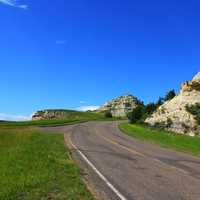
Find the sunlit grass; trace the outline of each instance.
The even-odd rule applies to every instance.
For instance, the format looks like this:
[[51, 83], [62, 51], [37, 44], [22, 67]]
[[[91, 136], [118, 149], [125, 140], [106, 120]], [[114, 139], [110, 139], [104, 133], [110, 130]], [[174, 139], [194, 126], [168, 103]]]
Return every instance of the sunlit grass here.
[[159, 130], [140, 125], [136, 124], [131, 124], [125, 123], [120, 125], [120, 128], [122, 131], [130, 136], [144, 140], [155, 143], [159, 144], [162, 146], [189, 153], [196, 155], [200, 155], [200, 137], [192, 137], [184, 135], [177, 134], [168, 132], [163, 130]]
[[80, 112], [70, 111], [65, 119], [59, 119], [41, 120], [34, 120], [18, 122], [4, 121], [0, 121], [0, 128], [6, 127], [7, 128], [11, 127], [11, 128], [15, 127], [24, 126], [50, 126], [65, 125], [78, 123], [90, 121], [96, 121], [94, 120], [103, 121], [107, 121], [118, 120], [122, 118], [108, 118], [102, 113], [96, 113], [84, 112]]
[[88, 200], [93, 198], [86, 188], [81, 179], [79, 169], [70, 158], [69, 152], [64, 143], [64, 136], [61, 134], [53, 134], [41, 133], [36, 128], [19, 127], [13, 128], [5, 129], [7, 128], [0, 129], [0, 200], [32, 200], [41, 199], [45, 200], [64, 199], [70, 200], [75, 199]]

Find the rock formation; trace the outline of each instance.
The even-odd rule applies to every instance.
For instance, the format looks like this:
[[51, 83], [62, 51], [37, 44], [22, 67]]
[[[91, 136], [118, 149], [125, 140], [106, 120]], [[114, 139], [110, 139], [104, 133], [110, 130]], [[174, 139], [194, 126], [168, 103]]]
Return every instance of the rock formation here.
[[132, 95], [125, 95], [112, 100], [112, 101], [106, 103], [101, 107], [95, 112], [103, 112], [110, 111], [112, 115], [112, 116], [117, 117], [126, 117], [128, 112], [131, 112], [138, 104], [138, 99]]
[[146, 119], [146, 122], [150, 124], [150, 125], [161, 124], [165, 126], [165, 128], [178, 133], [182, 133], [187, 134], [192, 136], [200, 134], [200, 127], [196, 120], [195, 121], [195, 116], [190, 113], [186, 110], [186, 105], [190, 106], [200, 102], [200, 73], [199, 73], [191, 80], [193, 81], [187, 81], [184, 83], [182, 85], [180, 93], [177, 95], [171, 100], [166, 102], [158, 108], [158, 110], [154, 113], [150, 117]]
[[71, 110], [55, 109], [49, 109], [45, 110], [37, 111], [37, 112], [33, 114], [32, 119], [33, 120], [43, 120], [58, 119], [65, 119], [71, 115], [72, 113], [76, 113], [76, 111]]

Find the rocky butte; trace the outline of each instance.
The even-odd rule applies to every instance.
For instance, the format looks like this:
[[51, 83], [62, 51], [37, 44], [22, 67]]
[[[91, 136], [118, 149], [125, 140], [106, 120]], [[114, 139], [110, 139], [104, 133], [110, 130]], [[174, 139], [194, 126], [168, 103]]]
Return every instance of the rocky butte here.
[[73, 114], [77, 112], [72, 110], [56, 109], [47, 109], [45, 110], [37, 111], [37, 112], [33, 114], [32, 119], [33, 120], [52, 120], [65, 119], [71, 116], [71, 114]]
[[179, 133], [187, 134], [191, 136], [198, 135], [199, 135], [200, 131], [200, 126], [196, 119], [194, 115], [189, 112], [186, 108], [187, 106], [191, 106], [200, 103], [200, 72], [190, 81], [186, 81], [186, 82], [182, 84], [180, 93], [177, 95], [171, 100], [166, 102], [158, 108], [156, 112], [153, 113], [150, 117], [146, 119], [146, 122], [150, 124], [151, 125], [160, 124], [165, 125], [165, 128], [172, 131]]
[[125, 117], [128, 115], [126, 114], [130, 112], [135, 108], [136, 108], [139, 102], [137, 98], [132, 95], [125, 95], [120, 97], [119, 97], [112, 100], [106, 103], [101, 107], [97, 110], [94, 112], [103, 112], [110, 111], [112, 115], [112, 116], [117, 117]]

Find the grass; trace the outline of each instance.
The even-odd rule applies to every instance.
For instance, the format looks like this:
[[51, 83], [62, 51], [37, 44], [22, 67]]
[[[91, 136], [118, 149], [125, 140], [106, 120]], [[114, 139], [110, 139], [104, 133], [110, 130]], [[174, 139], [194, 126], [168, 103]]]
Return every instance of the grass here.
[[0, 127], [0, 200], [34, 200], [38, 199], [43, 200], [92, 200], [93, 198], [82, 181], [80, 171], [71, 159], [69, 152], [64, 143], [64, 136], [61, 134], [55, 134], [41, 133], [37, 128], [24, 126], [19, 127], [14, 125], [8, 128], [4, 127]]
[[73, 162], [70, 157], [70, 154], [64, 142], [64, 136], [61, 134], [54, 134], [42, 133], [36, 126], [54, 126], [78, 123], [82, 122], [98, 120], [115, 120], [118, 118], [106, 118], [104, 114], [100, 113], [94, 113], [71, 111], [63, 111], [65, 115], [64, 119], [59, 119], [17, 122], [4, 121], [0, 121], [0, 200], [38, 200], [36, 199], [45, 200], [92, 200], [93, 198], [81, 179], [81, 174], [79, 169]]
[[102, 121], [111, 121], [118, 120], [121, 118], [106, 118], [104, 114], [100, 113], [81, 112], [73, 111], [69, 111], [68, 115], [64, 119], [60, 119], [42, 120], [24, 121], [20, 122], [2, 121], [0, 121], [0, 128], [3, 127], [7, 127], [7, 128], [11, 127], [30, 126], [52, 126], [65, 125], [79, 123], [89, 121], [93, 121], [97, 120]]
[[144, 126], [136, 124], [132, 124], [124, 123], [120, 125], [120, 129], [125, 133], [130, 136], [140, 139], [148, 141], [154, 143], [156, 143], [164, 147], [171, 148], [180, 151], [189, 153], [195, 155], [200, 156], [200, 137], [191, 137], [189, 136], [172, 133], [163, 130], [159, 130]]

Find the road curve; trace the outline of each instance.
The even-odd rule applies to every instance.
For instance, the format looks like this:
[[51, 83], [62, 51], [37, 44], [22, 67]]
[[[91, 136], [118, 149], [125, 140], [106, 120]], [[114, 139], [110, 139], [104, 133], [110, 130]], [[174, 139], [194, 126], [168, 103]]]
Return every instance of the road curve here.
[[65, 134], [65, 139], [70, 145], [75, 159], [84, 171], [87, 180], [90, 186], [95, 192], [100, 199], [110, 200], [196, 200], [200, 200], [200, 158], [168, 149], [162, 148], [157, 145], [150, 144], [128, 136], [122, 133], [118, 128], [118, 122], [88, 122], [76, 125], [45, 128], [47, 131], [60, 132]]

